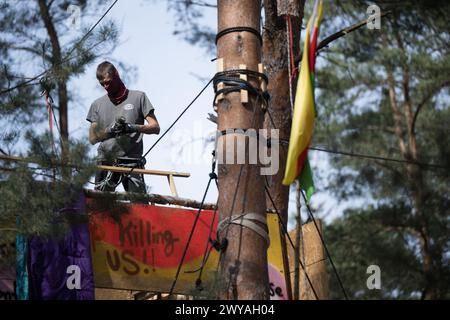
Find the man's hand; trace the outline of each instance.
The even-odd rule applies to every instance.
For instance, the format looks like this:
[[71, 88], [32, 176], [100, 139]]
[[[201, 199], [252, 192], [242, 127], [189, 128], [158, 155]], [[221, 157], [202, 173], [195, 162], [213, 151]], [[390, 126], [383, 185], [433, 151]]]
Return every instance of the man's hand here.
[[122, 133], [124, 129], [124, 124], [120, 122], [116, 121], [113, 125], [106, 129], [105, 131], [107, 135], [107, 138], [110, 138], [115, 137], [121, 134], [123, 134]]
[[118, 119], [117, 118], [116, 122], [105, 130], [105, 136], [101, 141], [119, 136], [126, 134], [137, 132], [138, 132], [138, 125], [125, 122], [125, 118], [122, 117]]
[[135, 133], [133, 132], [138, 132], [138, 125], [135, 124], [125, 123], [122, 129], [122, 133], [124, 134]]
[[123, 116], [118, 119], [117, 119], [116, 123], [120, 124], [120, 134], [127, 134], [131, 133], [138, 132], [138, 125], [129, 123], [127, 123], [125, 117], [124, 118]]

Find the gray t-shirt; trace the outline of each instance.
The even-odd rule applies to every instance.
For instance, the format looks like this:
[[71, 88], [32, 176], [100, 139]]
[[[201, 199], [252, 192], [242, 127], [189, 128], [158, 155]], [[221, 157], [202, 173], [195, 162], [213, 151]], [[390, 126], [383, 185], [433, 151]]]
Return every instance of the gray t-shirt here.
[[[91, 106], [86, 119], [87, 121], [97, 123], [99, 130], [104, 130], [114, 124], [117, 119], [123, 116], [129, 124], [144, 124], [144, 120], [154, 108], [144, 92], [133, 90], [129, 90], [127, 99], [118, 105], [114, 105], [106, 95], [94, 101]], [[98, 147], [98, 153], [97, 160], [113, 159], [117, 157], [121, 157], [140, 158], [143, 153], [143, 134], [138, 132], [104, 140]]]

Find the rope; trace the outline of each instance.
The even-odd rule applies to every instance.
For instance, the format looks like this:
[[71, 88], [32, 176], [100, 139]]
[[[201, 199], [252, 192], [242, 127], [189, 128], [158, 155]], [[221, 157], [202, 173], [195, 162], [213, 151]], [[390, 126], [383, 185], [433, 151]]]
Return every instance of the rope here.
[[[292, 248], [295, 250], [295, 246], [288, 232], [287, 231], [286, 227], [282, 221], [281, 216], [268, 189], [266, 185], [265, 184], [265, 188], [267, 195], [268, 195], [273, 206], [276, 212], [281, 226], [284, 234], [287, 235], [287, 236]], [[305, 276], [311, 288], [316, 299], [316, 300], [320, 300], [309, 276], [304, 265], [301, 260], [300, 258], [298, 261], [305, 274]], [[266, 182], [267, 184], [267, 179]]]
[[[309, 149], [310, 150], [329, 153], [334, 154], [367, 159], [394, 162], [406, 164], [410, 164], [420, 166], [426, 169], [439, 169], [450, 170], [449, 166], [439, 164], [419, 162], [415, 161], [400, 159], [391, 158], [371, 155], [362, 154], [342, 151], [337, 150], [333, 150], [317, 147], [310, 146]], [[269, 119], [272, 125], [275, 129], [275, 124], [271, 114], [269, 107], [267, 112]], [[288, 140], [280, 140], [280, 144], [285, 148], [288, 146], [289, 142]]]
[[41, 96], [45, 96], [46, 103], [47, 107], [47, 110], [49, 114], [49, 126], [53, 151], [55, 152], [55, 148], [53, 136], [53, 122], [54, 121], [57, 131], [59, 135], [59, 140], [62, 145], [62, 140], [60, 127], [55, 113], [54, 107], [53, 105], [54, 101], [50, 93], [53, 88], [54, 90], [54, 87], [48, 78], [44, 77], [39, 80], [39, 84], [40, 84], [42, 89], [41, 94]]
[[[137, 179], [128, 175], [127, 176], [123, 173], [107, 171], [107, 174], [104, 179], [96, 183], [92, 183], [97, 187], [98, 190], [104, 191], [106, 186], [114, 189], [124, 181], [124, 178], [127, 179], [136, 186], [138, 186]], [[143, 159], [124, 158], [119, 158], [113, 163], [113, 167], [114, 166], [120, 167], [143, 168], [146, 162], [141, 160]], [[113, 175], [115, 175], [119, 177], [117, 182], [111, 183]], [[138, 176], [140, 176], [141, 182], [145, 184], [144, 179], [142, 174]], [[125, 162], [120, 162], [121, 160], [125, 160]]]
[[[297, 179], [296, 188], [296, 205], [298, 212], [296, 230], [296, 243], [297, 247], [295, 251], [294, 255], [297, 255], [297, 260], [300, 259], [304, 263], [307, 268], [308, 266], [305, 260], [304, 239], [304, 235], [302, 227], [301, 203], [300, 198], [300, 193], [299, 191], [300, 187], [300, 183]], [[298, 265], [295, 265], [295, 270], [294, 268], [295, 275], [294, 275], [296, 279], [294, 280], [296, 285], [294, 289], [294, 299], [300, 297], [300, 284], [299, 286], [300, 275], [298, 271]]]
[[97, 183], [94, 183], [96, 188], [101, 191], [104, 191], [106, 187], [113, 188], [115, 189], [121, 183], [123, 179], [123, 175], [119, 173], [118, 172], [119, 178], [117, 182], [118, 183], [111, 183], [114, 172], [108, 171], [106, 176], [104, 179]]
[[261, 35], [259, 31], [251, 27], [230, 27], [232, 28], [227, 28], [219, 32], [216, 36], [215, 41], [216, 46], [217, 44], [219, 39], [226, 34], [236, 32], [249, 32], [255, 35], [258, 39], [260, 43], [261, 46], [263, 41], [263, 40]]
[[208, 236], [208, 240], [206, 243], [202, 262], [199, 268], [195, 270], [185, 271], [185, 273], [192, 273], [199, 272], [199, 275], [196, 280], [196, 289], [200, 291], [204, 289], [201, 285], [201, 278], [203, 271], [204, 268], [209, 258], [212, 249], [215, 248], [213, 240], [211, 239], [212, 231], [217, 213], [218, 204], [218, 200], [217, 200], [213, 215], [213, 217], [211, 222]]
[[[208, 237], [205, 248], [202, 262], [199, 268], [194, 270], [186, 271], [184, 273], [192, 273], [199, 272], [199, 275], [196, 280], [196, 289], [200, 291], [203, 290], [201, 278], [203, 271], [204, 267], [208, 260], [212, 249], [217, 247], [216, 245], [212, 239], [211, 240], [212, 231], [217, 212], [218, 206], [218, 198], [214, 209], [213, 218], [210, 225]], [[217, 176], [215, 173], [216, 162], [215, 157], [215, 150], [213, 150], [212, 155], [213, 155], [212, 162], [212, 169], [210, 174], [210, 178], [212, 174], [218, 190]], [[211, 247], [208, 246], [211, 244]]]
[[214, 172], [210, 172], [210, 177], [205, 191], [199, 208], [196, 215], [188, 240], [181, 259], [179, 264], [177, 270], [175, 277], [169, 292], [169, 295], [172, 295], [174, 289], [179, 276], [180, 271], [189, 247], [190, 243], [191, 240], [196, 227], [204, 202], [210, 186], [211, 182], [213, 179], [217, 179], [217, 177]]
[[70, 57], [70, 55], [74, 52], [78, 45], [82, 43], [90, 34], [97, 26], [109, 12], [115, 5], [118, 1], [119, 0], [115, 0], [104, 13], [101, 17], [88, 31], [76, 44], [71, 50], [67, 56]]
[[411, 164], [424, 167], [428, 167], [438, 169], [446, 169], [446, 170], [450, 169], [449, 166], [441, 165], [440, 164], [426, 163], [408, 160], [397, 159], [378, 156], [369, 155], [361, 154], [354, 153], [327, 149], [315, 147], [310, 147], [309, 149], [311, 150], [318, 151], [335, 154], [343, 155], [352, 157], [365, 158], [374, 160], [378, 160], [395, 162], [400, 163]]
[[[217, 97], [221, 94], [227, 94], [233, 92], [238, 92], [241, 90], [246, 90], [250, 93], [256, 96], [261, 96], [264, 100], [264, 105], [263, 110], [266, 110], [267, 104], [270, 98], [270, 96], [267, 91], [263, 91], [259, 88], [255, 88], [249, 81], [241, 79], [240, 75], [244, 74], [258, 79], [264, 81], [268, 84], [268, 80], [267, 76], [263, 73], [257, 72], [252, 70], [244, 69], [234, 69], [232, 70], [228, 70], [216, 73], [213, 79], [213, 84], [215, 93], [214, 102], [214, 106], [218, 105], [217, 104]], [[227, 86], [222, 89], [218, 90], [219, 82]]]
[[44, 90], [43, 93], [45, 96], [46, 104], [48, 115], [49, 127], [49, 131], [51, 143], [52, 151], [52, 157], [56, 159], [56, 148], [53, 135], [53, 110], [52, 105], [51, 103], [53, 99], [50, 96], [49, 92], [46, 90]]
[[[55, 123], [57, 123], [52, 104], [53, 100], [50, 94], [51, 87], [45, 82], [43, 77], [40, 82], [41, 86], [43, 87], [43, 91], [41, 92], [41, 96], [45, 96], [46, 107], [48, 112], [49, 132], [51, 148], [51, 157], [50, 162], [52, 163], [56, 161], [57, 155], [56, 146], [54, 141], [53, 130], [53, 119], [55, 119]], [[57, 180], [56, 179], [56, 167], [52, 166], [53, 181]], [[61, 135], [59, 135], [60, 140], [61, 142]], [[59, 134], [59, 126], [57, 126]]]
[[[291, 113], [293, 116], [294, 106], [293, 99], [292, 80], [292, 68], [290, 62], [288, 60], [287, 64], [288, 66], [289, 92], [289, 96], [291, 109]], [[289, 16], [290, 15], [286, 16], [286, 33], [287, 47], [287, 51], [288, 57], [289, 57], [291, 53], [290, 48], [291, 46], [290, 41], [291, 41], [289, 32], [290, 30], [290, 26], [288, 18]]]
[[[255, 77], [260, 78], [268, 84], [268, 79], [266, 75], [252, 70], [242, 69], [238, 69], [234, 70], [229, 70], [217, 73], [214, 77], [209, 80], [208, 82], [181, 113], [169, 127], [157, 140], [148, 150], [141, 158], [144, 159], [151, 151], [164, 137], [173, 127], [184, 114], [194, 103], [207, 88], [212, 81], [214, 84], [215, 96], [214, 103], [218, 94], [217, 91], [217, 84], [222, 81], [219, 80], [228, 81], [231, 85], [231, 83], [235, 86], [231, 88], [226, 88], [228, 92], [222, 92], [226, 94], [233, 91], [238, 91], [242, 89], [247, 90], [254, 93], [259, 97], [263, 97], [266, 103], [269, 99], [268, 93], [255, 88], [247, 81], [235, 77], [240, 74], [244, 74]], [[133, 167], [127, 175], [128, 177], [133, 172], [134, 168]]]
[[[141, 160], [145, 160], [145, 158], [152, 150], [163, 138], [173, 127], [184, 114], [193, 104], [207, 88], [214, 78], [213, 78], [208, 81], [208, 82], [195, 97], [181, 113], [169, 127], [156, 141], [141, 158]], [[128, 174], [127, 172], [127, 176], [131, 175], [132, 171], [133, 172], [134, 168], [132, 168]]]
[[289, 38], [290, 58], [291, 65], [292, 71], [291, 75], [289, 75], [293, 78], [296, 78], [297, 76], [298, 69], [295, 64], [294, 50], [293, 41], [293, 35], [292, 22], [292, 18], [289, 14], [288, 16], [288, 20]]
[[256, 78], [262, 78], [268, 85], [269, 81], [268, 76], [263, 73], [248, 69], [230, 69], [232, 70], [227, 70], [216, 73], [215, 77], [218, 76], [224, 75], [225, 76], [232, 76], [244, 74], [250, 76], [252, 76]]
[[[291, 112], [293, 115], [294, 109], [293, 83], [297, 75], [298, 70], [295, 65], [295, 61], [293, 43], [292, 20], [290, 15], [286, 15], [286, 30], [287, 46], [288, 60], [287, 65], [288, 63], [289, 85], [289, 96], [290, 100]], [[290, 62], [289, 60], [290, 57]]]
[[314, 217], [307, 200], [303, 190], [300, 189], [303, 198], [307, 208], [307, 211], [310, 217], [313, 222], [323, 245], [328, 258], [332, 266], [334, 272], [336, 276], [341, 289], [342, 290], [346, 300], [348, 300], [348, 297], [340, 277], [335, 266], [331, 256], [325, 242], [323, 237], [319, 229]]

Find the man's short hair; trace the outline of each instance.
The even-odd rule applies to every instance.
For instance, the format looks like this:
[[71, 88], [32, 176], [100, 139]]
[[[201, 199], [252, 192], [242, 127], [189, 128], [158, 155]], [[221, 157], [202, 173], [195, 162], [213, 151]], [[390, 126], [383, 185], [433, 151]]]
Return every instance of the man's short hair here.
[[106, 73], [112, 76], [116, 70], [115, 66], [111, 63], [109, 61], [105, 61], [101, 63], [100, 63], [97, 68], [96, 75], [97, 79], [99, 80], [103, 79], [104, 74]]

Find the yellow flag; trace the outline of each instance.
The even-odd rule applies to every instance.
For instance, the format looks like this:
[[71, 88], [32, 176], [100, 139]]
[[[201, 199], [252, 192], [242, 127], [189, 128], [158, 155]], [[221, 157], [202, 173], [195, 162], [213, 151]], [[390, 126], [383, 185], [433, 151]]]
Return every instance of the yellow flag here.
[[312, 22], [312, 17], [308, 23], [305, 35], [304, 47], [299, 80], [297, 86], [294, 108], [294, 112], [291, 130], [285, 175], [282, 184], [289, 185], [299, 176], [302, 167], [299, 167], [298, 161], [300, 157], [307, 149], [310, 143], [313, 132], [315, 118], [315, 114], [312, 83], [309, 67], [308, 55], [309, 51], [309, 40], [310, 30]]

